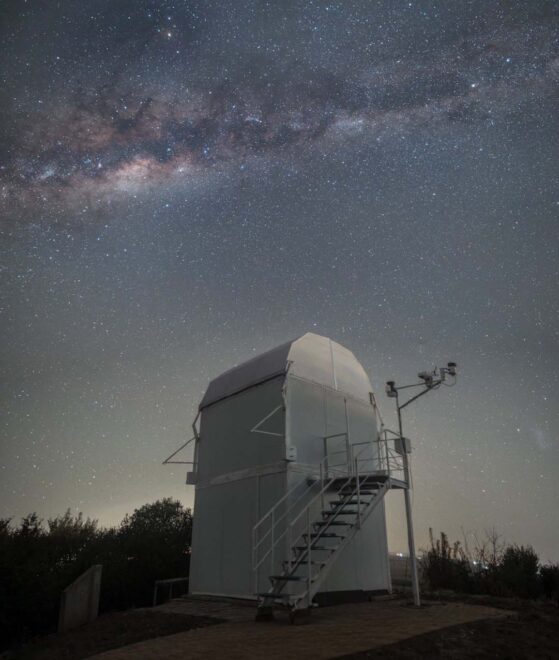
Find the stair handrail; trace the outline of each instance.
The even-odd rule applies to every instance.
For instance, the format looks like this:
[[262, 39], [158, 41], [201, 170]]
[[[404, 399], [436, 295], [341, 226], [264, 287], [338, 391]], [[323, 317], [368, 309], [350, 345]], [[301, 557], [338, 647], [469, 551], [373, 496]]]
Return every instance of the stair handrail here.
[[[374, 508], [379, 501], [378, 496], [383, 496], [390, 487], [390, 478], [387, 478], [385, 482], [381, 485], [374, 498], [368, 502], [368, 506], [365, 512], [365, 518], [362, 517], [361, 504], [360, 487], [366, 487], [367, 481], [375, 476], [374, 473], [368, 472], [362, 475], [359, 473], [358, 460], [356, 459], [354, 466], [354, 473], [346, 475], [347, 479], [342, 483], [336, 492], [337, 495], [355, 478], [355, 494], [358, 500], [357, 519], [357, 529], [361, 528], [363, 522]], [[313, 594], [318, 588], [317, 584], [313, 586], [313, 581], [311, 570], [311, 555], [313, 543], [310, 536], [311, 530], [311, 520], [310, 513], [313, 502], [315, 502], [318, 496], [315, 496], [314, 500], [309, 502], [308, 506], [299, 513], [298, 517], [300, 518], [305, 514], [305, 527], [306, 531], [301, 532], [295, 539], [295, 543], [300, 542], [307, 546], [306, 556], [302, 555], [296, 563], [302, 563], [307, 565], [307, 586], [304, 592], [296, 596], [296, 602]], [[333, 561], [334, 557], [332, 556], [327, 565]], [[364, 481], [360, 481], [362, 476], [365, 477]], [[295, 518], [291, 524], [295, 524], [296, 520]], [[306, 534], [306, 541], [303, 539]], [[333, 520], [338, 516], [333, 516]], [[324, 567], [321, 572], [323, 575]], [[350, 537], [348, 535], [346, 542]]]
[[[309, 568], [309, 575], [307, 579], [307, 588], [305, 592], [298, 594], [293, 605], [296, 606], [301, 600], [306, 598], [309, 605], [311, 600], [317, 592], [328, 573], [340, 550], [353, 538], [354, 534], [348, 534], [335, 554], [332, 555], [320, 572], [322, 579], [318, 581], [313, 581], [310, 576], [310, 565]], [[361, 528], [363, 520], [368, 517], [390, 488], [390, 479], [387, 479], [380, 487], [375, 496], [369, 503], [365, 511], [365, 518], [358, 514], [358, 524], [355, 529]]]
[[[275, 510], [291, 497], [296, 490], [300, 488], [301, 482], [297, 483], [278, 500], [257, 522], [253, 528], [253, 539], [254, 545], [258, 548], [262, 543], [271, 533], [271, 529], [266, 532], [257, 542], [255, 538], [259, 528], [270, 517], [274, 518], [274, 526], [280, 523], [308, 493], [308, 491], [315, 487], [317, 481], [313, 481], [289, 506], [279, 518], [275, 518]], [[327, 452], [320, 462], [318, 468], [314, 468], [313, 472], [313, 476], [319, 476], [318, 481], [324, 482], [324, 475], [328, 475], [329, 472], [335, 472], [338, 467], [342, 464], [347, 470], [351, 464], [349, 457], [346, 462], [333, 466], [328, 465], [330, 457], [339, 454], [347, 454], [346, 450], [334, 452]], [[344, 432], [324, 437], [328, 438], [348, 435]], [[345, 474], [342, 469], [341, 473]]]
[[[310, 510], [315, 504], [319, 497], [323, 496], [331, 483], [340, 477], [334, 477], [329, 480], [328, 484], [323, 487], [320, 492], [315, 495], [305, 506], [292, 520], [287, 527], [292, 527], [301, 517], [307, 509]], [[335, 492], [335, 494], [339, 493], [356, 475], [354, 474], [353, 470], [348, 472], [344, 472], [342, 476], [348, 477], [345, 481]], [[373, 445], [375, 441], [367, 441], [363, 443], [356, 443], [356, 446], [362, 444]], [[361, 455], [367, 447], [363, 447], [357, 456], [354, 460], [355, 461], [359, 455]]]
[[[374, 446], [374, 440], [369, 440], [361, 443], [355, 443], [355, 447], [364, 445], [355, 456], [353, 450], [345, 470], [337, 470], [329, 465], [326, 472], [326, 467], [329, 455], [324, 456], [319, 465], [319, 479], [308, 486], [283, 514], [279, 519], [275, 521], [275, 511], [300, 484], [296, 485], [277, 502], [256, 524], [253, 528], [253, 570], [255, 594], [258, 590], [258, 569], [271, 555], [271, 564], [273, 568], [275, 549], [286, 536], [290, 547], [293, 541], [293, 527], [305, 513], [309, 513], [320, 497], [322, 501], [324, 507], [324, 495], [334, 481], [340, 478], [347, 477], [336, 492], [341, 491], [354, 476], [355, 461], [363, 454], [365, 450]], [[284, 530], [276, 537], [275, 532], [276, 527], [311, 490], [316, 487], [316, 483], [320, 484], [319, 491], [312, 497], [292, 520], [288, 522]], [[257, 540], [258, 528], [267, 518], [271, 518], [270, 528], [261, 538]], [[271, 536], [270, 545], [267, 551], [259, 558], [258, 553], [260, 546]], [[300, 538], [303, 534], [299, 534], [296, 538]]]
[[385, 448], [385, 458], [388, 470], [391, 475], [395, 472], [403, 473], [401, 481], [406, 481], [405, 472], [404, 461], [401, 454], [389, 446], [389, 436], [394, 439], [402, 439], [402, 436], [397, 432], [383, 426], [380, 433], [383, 437], [383, 441]]
[[[360, 458], [368, 448], [374, 450], [375, 444], [385, 444], [386, 461], [387, 465], [386, 476], [390, 478], [390, 462], [388, 456], [387, 437], [382, 428], [377, 434], [376, 439], [351, 444], [347, 463], [343, 464], [344, 469], [329, 465], [329, 457], [334, 454], [343, 452], [332, 452], [324, 456], [318, 465], [318, 469], [314, 469], [312, 475], [319, 477], [307, 485], [302, 491], [287, 507], [280, 516], [276, 518], [278, 508], [291, 498], [296, 491], [301, 488], [301, 482], [297, 483], [282, 496], [255, 524], [252, 531], [252, 565], [255, 593], [258, 593], [258, 569], [271, 555], [271, 564], [274, 565], [274, 554], [279, 543], [287, 536], [289, 545], [292, 544], [293, 527], [305, 513], [315, 506], [318, 498], [322, 498], [322, 503], [324, 507], [324, 495], [334, 481], [342, 477], [348, 477], [336, 492], [343, 489], [358, 470], [359, 461], [377, 461], [379, 468], [382, 464], [382, 455], [379, 447], [377, 456], [365, 459]], [[311, 491], [316, 488], [318, 483], [318, 491], [287, 524], [284, 530], [277, 535], [277, 526], [289, 516], [301, 501], [305, 501]], [[269, 540], [268, 549], [259, 557], [260, 550], [264, 543]], [[263, 533], [259, 530], [269, 520], [269, 528]], [[355, 447], [362, 447], [356, 454]], [[378, 470], [369, 471], [369, 475]]]
[[[275, 511], [301, 486], [301, 482], [297, 483], [280, 498], [260, 519], [253, 527], [253, 557], [252, 566], [254, 574], [255, 584], [255, 588], [257, 585], [257, 575], [258, 569], [268, 557], [272, 554], [272, 566], [273, 564], [273, 553], [276, 547], [286, 534], [287, 529], [277, 537], [275, 535], [275, 529], [278, 524], [285, 519], [297, 504], [318, 484], [322, 484], [320, 492], [323, 492], [339, 475], [334, 476], [330, 479], [325, 479], [325, 465], [329, 456], [324, 456], [320, 462], [318, 468], [319, 477], [317, 481], [312, 481], [303, 491], [288, 507], [279, 518], [275, 519]], [[271, 536], [270, 547], [259, 560], [258, 556], [258, 552], [264, 541]], [[258, 539], [258, 534], [260, 527], [270, 518], [270, 528]], [[337, 471], [330, 467], [329, 472]]]
[[[280, 506], [301, 486], [301, 482], [297, 483], [278, 500], [257, 522], [253, 528], [253, 534], [254, 548], [258, 549], [266, 538], [272, 533], [272, 527], [257, 541], [255, 537], [259, 529], [268, 518], [274, 518], [274, 527], [283, 520], [303, 498], [311, 490], [315, 487], [317, 483], [322, 483], [321, 489], [317, 496], [323, 494], [334, 480], [342, 476], [351, 475], [355, 457], [353, 447], [365, 445], [357, 456], [361, 455], [368, 446], [374, 446], [375, 441], [370, 440], [359, 443], [351, 444], [350, 459], [344, 466], [347, 470], [337, 469], [338, 466], [330, 466], [326, 469], [329, 457], [330, 456], [337, 453], [345, 453], [345, 451], [339, 452], [333, 452], [323, 457], [320, 462], [318, 468], [314, 473], [318, 472], [318, 480], [311, 483], [304, 490], [289, 506], [278, 519], [275, 518], [275, 510]], [[267, 558], [268, 554], [267, 552], [258, 563], [258, 567]], [[281, 534], [276, 540], [276, 545], [281, 539], [285, 534]], [[328, 474], [336, 472], [332, 478], [328, 479]]]

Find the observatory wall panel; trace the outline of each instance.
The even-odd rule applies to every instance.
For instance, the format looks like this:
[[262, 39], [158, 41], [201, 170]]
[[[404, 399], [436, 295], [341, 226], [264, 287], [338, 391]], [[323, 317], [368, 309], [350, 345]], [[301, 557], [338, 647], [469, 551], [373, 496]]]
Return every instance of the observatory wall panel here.
[[326, 579], [321, 589], [322, 592], [348, 591], [370, 591], [385, 590], [389, 591], [391, 587], [386, 528], [384, 501], [381, 501], [365, 522], [362, 528], [349, 545], [345, 547]]
[[[283, 399], [282, 395], [283, 377], [279, 376], [202, 408], [198, 452], [197, 485], [195, 495], [190, 588], [191, 593], [212, 594], [242, 597], [253, 597], [252, 551], [252, 530], [255, 523], [285, 494], [285, 448]], [[259, 433], [251, 430], [263, 420], [260, 429], [267, 433]], [[275, 413], [267, 419], [263, 419], [276, 409]]]
[[[334, 436], [326, 440], [329, 468], [343, 473], [348, 461], [347, 443], [354, 446], [353, 453], [359, 460], [359, 469], [367, 473], [378, 468], [378, 449], [369, 444], [377, 438], [377, 425], [375, 408], [364, 397], [357, 399], [352, 396], [289, 374], [287, 385], [287, 423], [289, 443], [297, 447], [297, 461], [299, 465], [291, 464], [288, 474], [288, 487], [292, 488], [306, 478], [300, 468], [305, 465], [318, 466], [325, 454], [325, 436]], [[390, 584], [384, 503], [380, 502], [365, 522], [362, 529], [345, 548], [321, 588], [321, 592], [390, 590]], [[337, 497], [335, 490], [326, 498], [334, 501]], [[312, 513], [317, 516], [321, 513], [317, 510]]]
[[[211, 594], [249, 598], [253, 598], [252, 543], [252, 530], [260, 515], [270, 509], [285, 490], [285, 472], [256, 476], [197, 489], [194, 513], [193, 548], [190, 575], [190, 594]], [[260, 584], [268, 584], [269, 565], [260, 577]]]
[[285, 458], [284, 423], [284, 413], [282, 407], [268, 420], [262, 424], [262, 429], [281, 434], [279, 436], [254, 432], [250, 432], [265, 416], [283, 404], [282, 393], [283, 377], [277, 377], [222, 400], [202, 410], [201, 418], [200, 437], [198, 448], [198, 482], [203, 483], [214, 477], [249, 468], [276, 462]]
[[[346, 446], [348, 441], [344, 435], [348, 432], [349, 444], [357, 444], [374, 440], [377, 436], [377, 427], [375, 409], [370, 403], [348, 396], [343, 393], [288, 374], [287, 388], [288, 424], [288, 443], [297, 447], [297, 462], [301, 464], [318, 465], [325, 455], [325, 437], [329, 436], [326, 441], [327, 451], [333, 456], [329, 462], [333, 466], [347, 460]], [[356, 447], [354, 455], [362, 450]], [[370, 449], [367, 458], [371, 457]], [[366, 467], [371, 468], [371, 462]]]

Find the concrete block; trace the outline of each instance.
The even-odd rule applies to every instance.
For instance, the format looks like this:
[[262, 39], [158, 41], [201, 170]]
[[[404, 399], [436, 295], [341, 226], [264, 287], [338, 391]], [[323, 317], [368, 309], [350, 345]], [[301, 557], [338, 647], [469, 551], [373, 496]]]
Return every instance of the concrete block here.
[[102, 565], [93, 565], [62, 592], [59, 616], [58, 631], [62, 632], [95, 620], [98, 615], [102, 569]]

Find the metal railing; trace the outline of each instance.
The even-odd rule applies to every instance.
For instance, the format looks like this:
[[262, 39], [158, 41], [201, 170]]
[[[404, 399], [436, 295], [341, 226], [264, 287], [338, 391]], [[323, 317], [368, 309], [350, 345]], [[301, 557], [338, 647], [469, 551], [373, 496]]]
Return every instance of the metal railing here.
[[[389, 487], [390, 483], [389, 478], [380, 486], [371, 500], [362, 499], [361, 490], [366, 491], [375, 477], [371, 474], [365, 475], [362, 481], [358, 468], [358, 464], [356, 460], [355, 469], [355, 489], [349, 496], [350, 498], [357, 497], [357, 503], [356, 524], [351, 526], [350, 530], [341, 543], [324, 563], [319, 566], [317, 571], [313, 576], [312, 567], [312, 556], [313, 544], [321, 541], [321, 536], [317, 535], [314, 542], [310, 541], [312, 525], [310, 513], [310, 507], [305, 510], [305, 516], [306, 530], [300, 534], [299, 539], [306, 539], [306, 551], [297, 561], [306, 564], [306, 588], [304, 592], [294, 595], [294, 607], [301, 606], [302, 601], [307, 608], [311, 605], [312, 598], [319, 591], [320, 586], [343, 547], [349, 543], [366, 518], [370, 514]], [[331, 517], [323, 531], [327, 528], [329, 523], [336, 520], [336, 518], [343, 514], [343, 505], [341, 504], [338, 512]], [[337, 495], [345, 489], [353, 480], [351, 476], [343, 483], [335, 494]], [[362, 504], [367, 504], [363, 509]]]
[[[320, 510], [324, 509], [326, 496], [336, 495], [355, 479], [360, 510], [360, 477], [373, 476], [382, 476], [389, 480], [393, 478], [403, 481], [405, 474], [402, 456], [389, 446], [393, 435], [400, 436], [389, 430], [382, 428], [376, 439], [352, 444], [347, 443], [347, 432], [324, 437], [325, 455], [315, 469], [310, 472], [306, 480], [298, 482], [279, 499], [259, 520], [254, 526], [252, 532], [252, 565], [254, 593], [259, 593], [259, 575], [265, 562], [269, 563], [270, 575], [275, 571], [277, 554], [291, 567], [291, 550], [294, 541], [300, 541], [310, 544], [311, 525], [314, 521], [313, 514], [320, 504]], [[328, 440], [333, 438], [346, 436], [346, 447], [341, 451], [328, 452]], [[332, 464], [333, 456], [345, 456], [345, 460]], [[334, 485], [338, 480], [341, 484], [338, 489]], [[358, 512], [358, 526], [362, 523]]]
[[167, 594], [168, 600], [172, 600], [173, 596], [177, 594], [177, 590], [173, 588], [179, 585], [179, 595], [182, 595], [188, 591], [189, 577], [180, 577], [176, 578], [156, 580], [154, 584], [153, 601], [154, 608], [158, 603], [158, 595], [160, 587], [167, 587]]

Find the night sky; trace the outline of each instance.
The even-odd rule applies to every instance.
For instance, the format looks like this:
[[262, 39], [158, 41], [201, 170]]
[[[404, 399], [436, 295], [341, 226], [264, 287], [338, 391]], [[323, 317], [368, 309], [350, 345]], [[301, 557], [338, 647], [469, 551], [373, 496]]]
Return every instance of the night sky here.
[[[387, 422], [395, 426], [393, 403], [383, 395], [384, 381], [413, 382], [418, 371], [455, 359], [461, 372], [455, 388], [441, 388], [405, 411], [405, 433], [413, 438], [414, 510], [418, 546], [426, 547], [429, 525], [455, 536], [496, 526], [507, 541], [533, 545], [543, 559], [559, 561], [559, 3], [545, 0], [306, 1], [4, 0], [0, 3], [0, 181], [2, 374], [1, 393], [0, 515], [19, 517], [33, 510], [46, 518], [70, 508], [112, 525], [140, 504], [168, 495], [193, 503], [182, 467], [163, 467], [160, 462], [190, 436], [190, 424], [208, 380], [237, 363], [310, 330], [350, 347], [369, 372]], [[401, 493], [389, 494], [391, 550], [405, 551]]]

